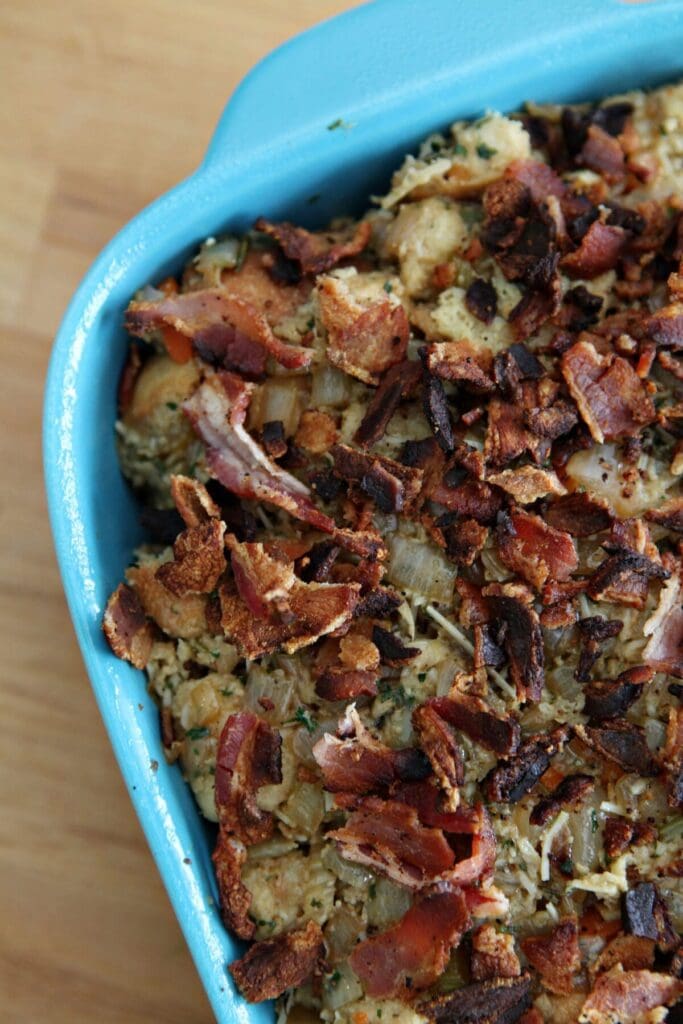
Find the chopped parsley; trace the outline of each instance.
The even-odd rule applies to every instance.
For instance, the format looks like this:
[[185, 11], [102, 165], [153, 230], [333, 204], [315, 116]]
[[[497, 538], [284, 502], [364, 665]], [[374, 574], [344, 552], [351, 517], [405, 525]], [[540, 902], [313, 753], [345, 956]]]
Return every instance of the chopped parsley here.
[[342, 977], [341, 973], [338, 969], [334, 969], [336, 970], [331, 974], [327, 980], [327, 982], [330, 987], [334, 987], [338, 984]]
[[598, 830], [599, 825], [597, 813], [596, 813], [595, 809], [591, 809], [591, 831], [594, 835]]
[[482, 142], [477, 145], [476, 150], [479, 157], [483, 159], [488, 159], [497, 153], [499, 151], [497, 149], [489, 147], [487, 144]]
[[468, 152], [466, 147], [460, 143], [456, 143], [453, 148], [453, 154], [457, 156], [463, 156], [461, 157], [467, 156]]
[[340, 129], [348, 129], [352, 127], [351, 123], [346, 121], [340, 117], [339, 117], [327, 125], [327, 131], [334, 131]]
[[232, 690], [227, 687], [225, 687], [220, 690], [220, 694], [224, 697], [228, 697], [232, 696]]
[[317, 727], [317, 722], [312, 717], [306, 708], [300, 705], [296, 710], [294, 717], [290, 719], [284, 724], [289, 724], [296, 723], [304, 726], [309, 733], [313, 733]]
[[197, 727], [192, 727], [186, 731], [186, 737], [192, 740], [195, 740], [207, 737], [211, 731], [205, 726], [199, 726]]
[[562, 862], [561, 861], [560, 867], [561, 871], [566, 874], [573, 874], [574, 867], [573, 862], [571, 858], [568, 858]]
[[393, 687], [385, 680], [380, 680], [378, 684], [378, 690], [381, 697], [386, 700], [390, 700], [396, 708], [408, 708], [413, 707], [416, 702], [416, 698], [406, 692], [403, 686], [399, 684]]
[[322, 908], [323, 905], [321, 901], [316, 898], [312, 898], [310, 901], [310, 905], [313, 907], [318, 908]]
[[425, 672], [421, 672], [420, 674], [419, 672], [417, 677], [419, 682], [423, 683], [426, 679], [427, 673]]
[[167, 403], [166, 401], [166, 406], [169, 410], [174, 411], [178, 410], [178, 403], [172, 401], [168, 401]]
[[384, 291], [388, 294], [390, 294], [393, 290], [393, 286], [391, 282], [389, 281], [385, 281], [383, 287]]
[[275, 927], [276, 923], [274, 920], [266, 920], [258, 919], [256, 922], [257, 925], [261, 927], [267, 928], [272, 931]]
[[376, 895], [376, 884], [373, 880], [369, 885], [368, 890], [370, 900], [371, 899], [375, 899]]

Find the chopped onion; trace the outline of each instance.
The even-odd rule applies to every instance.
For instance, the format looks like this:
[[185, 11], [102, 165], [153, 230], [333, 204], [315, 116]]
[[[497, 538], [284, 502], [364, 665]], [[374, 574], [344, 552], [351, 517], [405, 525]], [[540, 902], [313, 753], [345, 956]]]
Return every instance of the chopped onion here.
[[266, 422], [282, 421], [286, 436], [292, 436], [296, 432], [302, 411], [306, 402], [306, 382], [302, 377], [292, 376], [282, 376], [270, 378], [254, 392], [249, 411], [249, 425], [251, 429], [261, 430]]
[[387, 575], [391, 582], [401, 587], [425, 596], [431, 600], [450, 605], [453, 594], [453, 586], [457, 573], [457, 568], [445, 558], [439, 549], [428, 543], [408, 539], [398, 534], [388, 538], [389, 556]]
[[318, 408], [322, 407], [343, 408], [347, 405], [351, 394], [351, 383], [347, 375], [325, 361], [313, 371], [312, 380], [311, 407]]

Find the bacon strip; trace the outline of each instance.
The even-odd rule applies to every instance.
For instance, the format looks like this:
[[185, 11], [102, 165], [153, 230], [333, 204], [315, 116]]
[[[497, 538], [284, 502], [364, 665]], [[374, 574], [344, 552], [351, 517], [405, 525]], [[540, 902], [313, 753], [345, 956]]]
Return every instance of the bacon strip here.
[[398, 922], [387, 930], [356, 945], [349, 958], [349, 963], [362, 982], [366, 994], [375, 999], [398, 998], [404, 999], [432, 984], [443, 971], [448, 961], [451, 949], [458, 945], [470, 922], [470, 918], [464, 894], [458, 889], [419, 894], [412, 906]]
[[102, 628], [105, 636], [114, 654], [121, 659], [129, 661], [135, 668], [141, 669], [145, 667], [150, 655], [154, 636], [152, 624], [148, 621], [138, 596], [132, 588], [122, 583], [117, 587], [108, 600], [103, 619]]
[[344, 479], [357, 484], [362, 492], [372, 500], [382, 512], [402, 512], [407, 515], [415, 512], [421, 488], [423, 474], [421, 469], [408, 467], [388, 457], [363, 453], [344, 444], [335, 444], [331, 450], [336, 473]]
[[510, 663], [510, 674], [520, 699], [537, 702], [541, 699], [544, 681], [544, 648], [542, 634], [538, 616], [534, 609], [511, 596], [489, 596], [487, 602], [493, 617], [500, 620], [503, 626], [503, 641]]
[[329, 270], [342, 260], [359, 254], [367, 245], [371, 236], [371, 224], [367, 221], [360, 221], [355, 227], [352, 236], [347, 230], [338, 232], [329, 231], [315, 233], [287, 222], [273, 223], [260, 216], [254, 223], [255, 230], [266, 233], [278, 243], [287, 259], [299, 264], [302, 273], [317, 275]]
[[417, 1004], [418, 1011], [436, 1024], [515, 1024], [531, 1005], [531, 979], [528, 973], [516, 978], [497, 978], [464, 986], [444, 995], [436, 996]]
[[566, 995], [573, 991], [573, 976], [581, 967], [578, 939], [578, 928], [576, 919], [569, 918], [560, 922], [549, 934], [528, 937], [521, 942], [522, 950], [533, 967], [539, 971], [544, 987], [557, 994]]
[[510, 515], [502, 518], [497, 533], [499, 556], [506, 566], [517, 573], [538, 590], [550, 579], [557, 581], [567, 580], [578, 567], [578, 555], [571, 536], [549, 526], [538, 516], [522, 511], [513, 511]]
[[520, 730], [518, 721], [512, 716], [498, 716], [480, 697], [452, 692], [450, 696], [432, 698], [426, 702], [426, 706], [433, 708], [438, 715], [451, 725], [463, 732], [478, 743], [500, 755], [511, 755], [519, 748]]
[[438, 378], [457, 382], [471, 389], [476, 393], [485, 393], [493, 391], [494, 383], [491, 373], [492, 359], [488, 351], [483, 355], [468, 341], [436, 342], [427, 346], [426, 363], [429, 372]]
[[596, 219], [589, 227], [576, 250], [564, 256], [560, 261], [561, 268], [571, 277], [591, 279], [613, 268], [619, 260], [628, 238], [627, 233], [621, 227], [604, 224]]
[[594, 789], [595, 781], [593, 777], [585, 774], [575, 774], [563, 778], [548, 797], [543, 798], [534, 806], [529, 819], [531, 824], [535, 826], [543, 826], [556, 816], [563, 807], [577, 809], [584, 797]]
[[624, 894], [622, 906], [625, 926], [632, 935], [653, 940], [663, 952], [670, 952], [678, 945], [679, 939], [670, 919], [666, 905], [656, 886], [650, 882], [641, 882]]
[[568, 736], [567, 726], [559, 726], [547, 735], [537, 735], [532, 737], [523, 744], [514, 756], [499, 763], [485, 778], [482, 783], [488, 799], [492, 801], [514, 803], [518, 801], [528, 792], [532, 790], [550, 765], [551, 758], [561, 750]]
[[308, 921], [305, 927], [297, 929], [276, 938], [255, 943], [242, 958], [230, 964], [228, 968], [239, 990], [248, 1002], [255, 1003], [276, 998], [288, 989], [299, 986], [313, 974], [321, 974], [325, 966], [324, 961], [325, 947], [321, 928], [315, 921]]
[[405, 360], [386, 371], [375, 393], [369, 401], [362, 420], [354, 436], [355, 443], [364, 448], [375, 444], [383, 437], [389, 422], [396, 411], [402, 399], [413, 395], [421, 378], [421, 367], [418, 362]]
[[545, 513], [545, 521], [555, 529], [566, 532], [575, 537], [587, 537], [611, 528], [614, 518], [606, 501], [594, 498], [586, 492], [578, 491], [555, 499], [548, 506]]
[[464, 780], [464, 767], [462, 751], [449, 725], [428, 701], [412, 710], [412, 722], [421, 747], [424, 751], [441, 786], [446, 794], [447, 810], [456, 811], [459, 804], [459, 788]]
[[576, 727], [577, 735], [600, 754], [621, 767], [624, 771], [631, 772], [647, 777], [655, 776], [658, 770], [657, 765], [648, 748], [643, 730], [629, 722], [616, 720], [593, 727], [580, 725]]
[[267, 354], [288, 369], [297, 369], [309, 366], [314, 353], [310, 350], [285, 343], [274, 334], [265, 316], [251, 303], [221, 288], [215, 288], [170, 295], [156, 301], [132, 301], [126, 310], [125, 327], [134, 336], [148, 338], [156, 331], [165, 327], [170, 327], [191, 339], [200, 356], [210, 362], [257, 376], [264, 372]]
[[653, 1019], [648, 1012], [660, 1007], [673, 1005], [683, 994], [683, 982], [671, 976], [646, 970], [623, 971], [619, 965], [608, 972], [600, 975], [596, 980], [593, 990], [584, 1003], [579, 1018], [580, 1024], [640, 1024]]
[[251, 712], [239, 712], [228, 717], [220, 735], [216, 759], [215, 795], [219, 824], [221, 831], [235, 836], [248, 846], [269, 838], [273, 829], [272, 815], [260, 809], [256, 799], [257, 790], [262, 786], [281, 782], [281, 735]]
[[647, 666], [636, 666], [623, 672], [614, 680], [600, 680], [593, 682], [586, 687], [584, 711], [592, 721], [602, 721], [623, 716], [628, 709], [642, 694], [643, 686], [651, 681], [655, 673], [654, 668]]

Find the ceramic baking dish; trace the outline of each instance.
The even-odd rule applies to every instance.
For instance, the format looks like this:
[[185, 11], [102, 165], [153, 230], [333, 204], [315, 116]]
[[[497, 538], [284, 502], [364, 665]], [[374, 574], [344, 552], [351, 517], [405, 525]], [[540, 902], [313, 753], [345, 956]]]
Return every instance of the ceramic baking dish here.
[[248, 1007], [235, 993], [225, 967], [238, 948], [220, 922], [210, 858], [214, 835], [201, 819], [178, 768], [167, 766], [161, 754], [158, 715], [141, 674], [111, 655], [99, 630], [103, 607], [141, 537], [134, 501], [120, 474], [114, 446], [115, 393], [127, 343], [121, 324], [124, 307], [137, 287], [179, 270], [202, 238], [228, 228], [244, 229], [260, 214], [320, 227], [333, 215], [362, 210], [368, 194], [385, 189], [389, 172], [421, 137], [459, 117], [475, 115], [490, 107], [508, 111], [527, 99], [565, 101], [602, 96], [635, 86], [653, 86], [683, 73], [683, 0], [654, 0], [636, 5], [614, 0], [408, 0], [378, 0], [317, 27], [275, 51], [250, 73], [227, 105], [199, 170], [135, 218], [103, 251], [75, 294], [57, 336], [48, 377], [44, 418], [44, 461], [51, 522], [67, 599], [87, 669], [128, 789], [219, 1022], [273, 1020], [271, 1004]]

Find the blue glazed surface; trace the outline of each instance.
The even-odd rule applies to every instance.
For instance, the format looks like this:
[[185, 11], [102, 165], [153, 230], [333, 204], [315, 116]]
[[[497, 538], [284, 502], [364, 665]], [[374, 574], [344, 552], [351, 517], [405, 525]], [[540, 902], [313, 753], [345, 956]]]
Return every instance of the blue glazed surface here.
[[[638, 6], [617, 0], [419, 0], [379, 0], [321, 25], [277, 50], [251, 72], [228, 103], [198, 172], [142, 212], [104, 250], [79, 287], [60, 327], [49, 368], [44, 411], [44, 463], [51, 523], [66, 595], [86, 666], [125, 780], [219, 1023], [272, 1021], [272, 1006], [249, 1007], [236, 995], [224, 966], [239, 950], [220, 924], [210, 860], [212, 833], [204, 826], [178, 769], [167, 766], [161, 754], [157, 711], [145, 690], [143, 675], [113, 657], [101, 637], [100, 620], [108, 595], [119, 581], [140, 536], [134, 503], [118, 469], [113, 436], [116, 385], [126, 348], [121, 315], [132, 293], [141, 285], [178, 271], [201, 239], [224, 229], [247, 227], [258, 214], [321, 225], [335, 213], [361, 211], [369, 193], [380, 191], [402, 154], [426, 134], [460, 116], [477, 115], [488, 107], [510, 110], [526, 99], [570, 101], [672, 80], [683, 73], [683, 0], [655, 0]], [[345, 124], [331, 131], [326, 127], [341, 118]]]

